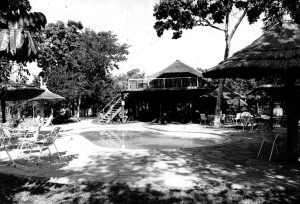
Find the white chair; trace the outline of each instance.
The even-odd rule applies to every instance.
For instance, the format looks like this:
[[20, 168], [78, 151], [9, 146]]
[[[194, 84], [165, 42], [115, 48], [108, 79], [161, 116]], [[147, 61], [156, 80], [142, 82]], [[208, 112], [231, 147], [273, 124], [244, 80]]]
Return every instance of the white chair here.
[[203, 121], [205, 125], [206, 124], [207, 124], [208, 119], [205, 114], [200, 114], [200, 125], [201, 125]]
[[[45, 147], [48, 149], [50, 157], [51, 157], [51, 152], [49, 147], [53, 144], [58, 154], [59, 159], [61, 158], [59, 152], [55, 143], [55, 141], [57, 137], [60, 130], [60, 127], [55, 127], [50, 133], [46, 134], [38, 134], [37, 139], [34, 141], [33, 141], [29, 154], [30, 157], [32, 149], [36, 146], [39, 147], [39, 157], [37, 162], [37, 166], [39, 164], [43, 149]], [[29, 157], [28, 158], [29, 160]]]
[[53, 119], [53, 115], [51, 114], [46, 120], [44, 124], [42, 125], [45, 127], [52, 126], [53, 124], [52, 123]]
[[5, 150], [10, 160], [14, 167], [16, 166], [16, 165], [11, 155], [10, 154], [8, 149], [17, 147], [19, 143], [18, 142], [18, 138], [21, 137], [25, 136], [27, 134], [27, 130], [21, 131], [11, 129], [7, 127], [2, 126], [1, 128], [0, 126], [0, 150]]
[[263, 138], [261, 144], [257, 157], [258, 158], [260, 156], [262, 149], [266, 142], [272, 145], [269, 157], [269, 161], [271, 161], [272, 156], [274, 148], [274, 146], [278, 155], [278, 150], [276, 142], [277, 142], [279, 135], [279, 133], [275, 133], [269, 129], [271, 128], [265, 124], [260, 123], [259, 125], [258, 123], [258, 129], [260, 132]]
[[235, 118], [233, 120], [237, 125], [239, 121], [240, 123], [241, 117], [241, 113], [237, 113]]

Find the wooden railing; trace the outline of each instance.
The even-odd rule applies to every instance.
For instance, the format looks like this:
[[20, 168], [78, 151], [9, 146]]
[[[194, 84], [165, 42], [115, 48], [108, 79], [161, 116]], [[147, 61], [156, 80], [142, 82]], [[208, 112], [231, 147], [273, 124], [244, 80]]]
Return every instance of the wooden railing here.
[[202, 87], [206, 86], [207, 82], [204, 81], [203, 78], [197, 77], [178, 77], [174, 78], [156, 78], [136, 79], [129, 79], [128, 82], [128, 90], [134, 90], [150, 88], [154, 88], [162, 89], [167, 88], [165, 89], [172, 88], [195, 88]]

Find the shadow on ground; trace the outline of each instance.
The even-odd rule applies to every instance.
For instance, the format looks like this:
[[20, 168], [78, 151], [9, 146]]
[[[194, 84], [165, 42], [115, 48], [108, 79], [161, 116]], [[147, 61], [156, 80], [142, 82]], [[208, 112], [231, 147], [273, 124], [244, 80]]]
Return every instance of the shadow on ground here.
[[226, 203], [245, 202], [268, 203], [297, 203], [300, 198], [299, 193], [297, 189], [290, 189], [283, 191], [268, 188], [234, 189], [230, 186], [223, 183], [217, 183], [203, 187], [195, 187], [189, 190], [171, 189], [164, 191], [153, 189], [150, 184], [143, 188], [134, 188], [130, 187], [126, 184], [114, 183], [92, 183], [80, 185], [67, 185], [48, 182], [48, 180], [36, 178], [21, 178], [0, 174], [0, 202], [3, 203], [60, 203], [157, 203]]
[[[98, 155], [90, 156], [91, 163], [80, 170], [63, 170], [59, 167], [53, 169], [53, 175], [69, 175], [75, 180], [79, 181], [84, 178], [89, 181], [99, 179], [106, 182], [87, 182], [75, 185], [65, 185], [52, 183], [48, 180], [36, 178], [22, 178], [0, 174], [0, 203], [15, 202], [43, 203], [46, 201], [52, 203], [234, 203], [238, 202], [253, 203], [300, 203], [300, 171], [299, 164], [282, 162], [280, 156], [284, 154], [283, 149], [279, 147], [279, 156], [275, 155], [273, 163], [267, 161], [269, 148], [264, 149], [262, 158], [256, 158], [260, 143], [259, 135], [254, 131], [245, 136], [235, 132], [226, 133], [232, 137], [239, 137], [235, 141], [227, 144], [210, 147], [173, 150], [152, 150], [145, 154], [126, 152], [110, 155]], [[186, 188], [176, 187], [180, 183]], [[184, 184], [188, 184], [188, 188]]]

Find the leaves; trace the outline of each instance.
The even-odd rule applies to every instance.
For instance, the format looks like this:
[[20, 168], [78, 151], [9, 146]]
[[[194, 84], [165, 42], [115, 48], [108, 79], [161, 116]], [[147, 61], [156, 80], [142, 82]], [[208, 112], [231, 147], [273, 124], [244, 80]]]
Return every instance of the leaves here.
[[[110, 71], [116, 67], [118, 63], [125, 60], [128, 53], [128, 44], [118, 44], [117, 36], [110, 32], [96, 32], [90, 29], [83, 30], [83, 25], [79, 22], [70, 21], [65, 25], [62, 21], [55, 24], [49, 24], [43, 32], [44, 34], [43, 52], [39, 56], [38, 61], [38, 65], [43, 68], [43, 75], [48, 81], [48, 86], [50, 90], [66, 97], [69, 104], [75, 103], [76, 100], [81, 97], [83, 106], [96, 106], [103, 103], [103, 98], [106, 92], [112, 90], [108, 87], [113, 87], [110, 77]], [[103, 90], [104, 86], [109, 90]]]

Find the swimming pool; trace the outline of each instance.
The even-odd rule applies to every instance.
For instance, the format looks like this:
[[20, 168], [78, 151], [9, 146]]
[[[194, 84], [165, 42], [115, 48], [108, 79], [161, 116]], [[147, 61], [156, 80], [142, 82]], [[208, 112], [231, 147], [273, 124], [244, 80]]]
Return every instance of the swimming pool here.
[[103, 130], [99, 131], [94, 131], [82, 132], [81, 135], [90, 141], [97, 145], [101, 147], [121, 149], [171, 149], [186, 148], [206, 146], [214, 145], [224, 143], [228, 139], [224, 136], [218, 135], [214, 135], [207, 133], [198, 133], [200, 137], [194, 138], [176, 137], [163, 134], [159, 132], [151, 131], [120, 130]]

